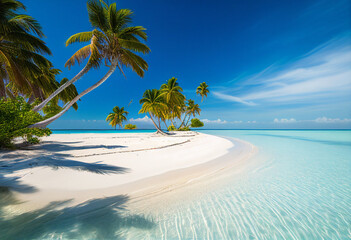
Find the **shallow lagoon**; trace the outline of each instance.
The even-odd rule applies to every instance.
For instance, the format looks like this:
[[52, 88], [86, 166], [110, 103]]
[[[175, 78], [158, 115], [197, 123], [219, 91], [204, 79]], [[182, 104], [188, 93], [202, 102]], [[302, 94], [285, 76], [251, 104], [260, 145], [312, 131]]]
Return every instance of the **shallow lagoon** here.
[[351, 239], [351, 131], [332, 131], [234, 130], [204, 130], [200, 132], [233, 138], [238, 138], [254, 144], [258, 149], [257, 155], [239, 167], [220, 172], [216, 177], [199, 182], [159, 195], [131, 201], [127, 196], [117, 196], [110, 198], [93, 200], [71, 208], [65, 208], [63, 203], [54, 203], [46, 208], [27, 213], [17, 213], [13, 196], [3, 189], [0, 201], [1, 216], [0, 221], [0, 233], [1, 239], [116, 239], [294, 239]]

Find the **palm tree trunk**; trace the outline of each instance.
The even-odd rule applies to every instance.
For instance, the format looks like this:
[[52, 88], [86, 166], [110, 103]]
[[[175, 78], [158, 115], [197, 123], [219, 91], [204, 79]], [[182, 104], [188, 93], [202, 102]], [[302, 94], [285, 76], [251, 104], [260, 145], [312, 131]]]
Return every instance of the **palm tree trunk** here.
[[189, 115], [189, 117], [185, 126], [187, 126], [191, 118], [191, 115]]
[[117, 66], [116, 65], [112, 65], [109, 70], [101, 80], [100, 80], [92, 86], [85, 90], [74, 98], [67, 106], [65, 106], [63, 110], [59, 113], [52, 117], [42, 121], [29, 126], [31, 128], [44, 128], [49, 124], [56, 120], [60, 117], [66, 112], [68, 111], [71, 106], [75, 103], [82, 97], [93, 90], [99, 86], [110, 77], [113, 72], [115, 71]]
[[6, 93], [9, 98], [13, 99], [17, 98], [16, 97], [9, 88], [4, 89], [6, 90]]
[[157, 130], [157, 133], [159, 133], [163, 135], [169, 135], [167, 134], [160, 129], [155, 122], [153, 118], [151, 113], [149, 113], [151, 119], [154, 125]]
[[38, 105], [33, 108], [33, 111], [37, 112], [39, 111], [50, 101], [61, 92], [70, 85], [77, 81], [78, 80], [90, 70], [91, 66], [86, 65], [78, 74], [69, 81], [64, 84], [61, 86], [53, 93], [46, 99]]
[[0, 79], [0, 99], [3, 98], [6, 100], [6, 93], [5, 84], [3, 79]]
[[166, 121], [165, 119], [164, 121], [163, 121], [166, 127], [167, 130], [168, 128]]
[[183, 125], [188, 114], [185, 114], [184, 118], [179, 128], [181, 128]]
[[28, 103], [27, 101], [28, 104], [32, 104], [35, 100], [34, 94], [32, 93], [28, 99]]

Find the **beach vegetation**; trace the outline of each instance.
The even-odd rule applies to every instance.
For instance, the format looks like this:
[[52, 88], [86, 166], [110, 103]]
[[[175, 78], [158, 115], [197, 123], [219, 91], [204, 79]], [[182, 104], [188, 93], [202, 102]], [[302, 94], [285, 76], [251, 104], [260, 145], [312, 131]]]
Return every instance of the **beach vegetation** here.
[[139, 102], [143, 105], [142, 106], [139, 112], [140, 113], [144, 113], [149, 114], [151, 120], [157, 130], [157, 132], [162, 134], [165, 135], [166, 133], [161, 130], [161, 119], [164, 113], [166, 112], [168, 107], [163, 96], [163, 94], [160, 90], [156, 89], [149, 89], [144, 92], [143, 97]]
[[193, 118], [192, 120], [191, 118], [191, 124], [190, 126], [194, 128], [196, 128], [203, 127], [204, 125], [204, 123], [197, 118]]
[[196, 90], [196, 94], [199, 94], [200, 95], [202, 99], [201, 100], [202, 103], [205, 96], [206, 98], [207, 96], [210, 92], [208, 88], [208, 84], [207, 86], [206, 82], [202, 82], [197, 88]]
[[129, 130], [133, 130], [137, 129], [137, 126], [133, 124], [126, 124], [124, 128], [125, 129]]
[[34, 144], [39, 142], [38, 137], [47, 136], [51, 134], [51, 131], [47, 128], [43, 129], [35, 128], [28, 128], [28, 126], [36, 122], [41, 121], [44, 117], [38, 113], [32, 110], [32, 105], [26, 102], [23, 97], [18, 97], [13, 99], [9, 99], [1, 98], [0, 101], [0, 148], [10, 148], [14, 147], [14, 140], [19, 137], [23, 138], [24, 141], [28, 143]]
[[[44, 101], [67, 80], [62, 79], [61, 82], [57, 81], [57, 76], [62, 72], [58, 69], [54, 68], [52, 64], [44, 55], [52, 55], [50, 50], [42, 39], [44, 36], [41, 26], [34, 18], [26, 14], [20, 13], [26, 10], [25, 6], [21, 2], [14, 0], [0, 0], [0, 98], [5, 99], [15, 99], [21, 96], [28, 104], [37, 105]], [[78, 94], [74, 84], [69, 87], [56, 96], [48, 101], [48, 107], [42, 109], [45, 116], [42, 119], [48, 118], [61, 110], [60, 104], [64, 104], [70, 101]], [[77, 109], [79, 105], [75, 104], [73, 107]]]
[[170, 125], [170, 127], [169, 125], [167, 130], [170, 131], [176, 131], [177, 129], [174, 125]]
[[120, 107], [116, 106], [113, 108], [113, 112], [108, 115], [106, 119], [107, 123], [108, 121], [110, 125], [116, 129], [116, 127], [118, 124], [120, 128], [121, 128], [124, 121], [127, 121], [127, 118], [128, 112], [124, 110], [124, 107], [118, 108]]
[[[199, 114], [200, 116], [201, 110], [199, 104], [195, 103], [195, 101], [191, 99], [186, 99], [186, 97], [183, 93], [183, 89], [182, 89], [177, 81], [177, 78], [172, 77], [163, 84], [161, 86], [159, 90], [158, 89], [146, 90], [140, 103], [142, 104], [142, 108], [138, 113], [148, 113], [153, 123], [157, 130], [157, 132], [165, 134], [162, 130], [161, 124], [164, 123], [165, 127], [168, 131], [189, 131], [191, 126], [190, 121]], [[208, 89], [208, 85], [206, 85], [206, 97], [209, 92]], [[168, 126], [167, 122], [171, 124]]]

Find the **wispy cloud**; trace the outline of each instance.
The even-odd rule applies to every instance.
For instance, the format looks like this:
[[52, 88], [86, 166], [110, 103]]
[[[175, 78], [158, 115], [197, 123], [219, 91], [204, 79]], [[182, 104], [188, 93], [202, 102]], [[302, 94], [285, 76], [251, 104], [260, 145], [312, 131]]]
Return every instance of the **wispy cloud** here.
[[345, 119], [333, 118], [321, 117], [314, 120], [317, 123], [351, 123], [351, 119], [343, 118]]
[[280, 119], [276, 118], [272, 121], [275, 123], [297, 123], [306, 122], [321, 123], [351, 123], [351, 119], [345, 118], [344, 119], [336, 118], [318, 117], [318, 118], [311, 120], [297, 120], [293, 118], [288, 119], [284, 118]]
[[287, 119], [283, 118], [281, 119], [275, 118], [274, 121], [274, 123], [295, 123], [296, 121], [297, 120], [293, 118]]
[[351, 44], [350, 46], [351, 35], [349, 35], [333, 39], [302, 56], [298, 59], [291, 63], [283, 66], [272, 65], [258, 74], [247, 79], [243, 79], [241, 83], [241, 89], [237, 90], [236, 86], [221, 92], [214, 92], [214, 96], [222, 100], [236, 102], [251, 106], [269, 104], [269, 103], [280, 104], [294, 103], [296, 101], [314, 103], [333, 99], [350, 96], [351, 88]]
[[257, 121], [256, 120], [248, 121], [237, 120], [233, 121], [228, 121], [219, 119], [215, 120], [203, 119], [200, 120], [204, 122], [204, 123], [215, 124], [250, 124], [257, 123]]
[[225, 94], [218, 92], [212, 92], [214, 96], [215, 96], [220, 99], [228, 101], [241, 103], [247, 105], [252, 106], [256, 105], [255, 103], [246, 101], [238, 97], [226, 94]]
[[201, 119], [202, 122], [207, 123], [222, 124], [226, 124], [227, 122], [227, 121], [219, 119], [215, 120], [203, 119]]

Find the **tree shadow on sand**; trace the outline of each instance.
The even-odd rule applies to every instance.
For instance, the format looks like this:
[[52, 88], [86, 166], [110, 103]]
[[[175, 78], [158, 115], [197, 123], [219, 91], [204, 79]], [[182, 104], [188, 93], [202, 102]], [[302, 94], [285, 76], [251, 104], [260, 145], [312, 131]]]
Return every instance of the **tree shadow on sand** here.
[[69, 144], [81, 143], [79, 142], [67, 142], [61, 143], [53, 141], [45, 141], [45, 142], [39, 145], [34, 145], [25, 147], [24, 149], [33, 150], [45, 149], [45, 151], [54, 152], [69, 151], [76, 150], [80, 150], [99, 149], [109, 149], [126, 148], [126, 146], [118, 145], [101, 145], [103, 144], [97, 145], [91, 145], [77, 146], [71, 145]]
[[117, 166], [99, 163], [98, 161], [91, 163], [69, 159], [73, 155], [69, 154], [52, 152], [48, 151], [44, 148], [45, 152], [39, 152], [34, 155], [27, 155], [26, 151], [37, 151], [35, 150], [4, 151], [2, 151], [0, 155], [0, 186], [6, 187], [10, 187], [12, 190], [25, 193], [37, 191], [34, 187], [22, 184], [19, 177], [9, 177], [6, 175], [12, 174], [18, 171], [38, 167], [49, 167], [55, 170], [63, 168], [81, 171], [85, 171], [98, 174], [120, 174], [127, 173], [130, 169]]
[[7, 188], [0, 188], [0, 235], [2, 239], [54, 239], [113, 239], [119, 239], [124, 237], [123, 233], [130, 228], [151, 229], [156, 225], [152, 220], [140, 215], [130, 214], [126, 208], [129, 197], [125, 195], [120, 195], [116, 196], [90, 200], [72, 207], [64, 207], [69, 201], [52, 202], [45, 207], [37, 210], [18, 214], [15, 212], [9, 212], [9, 209], [13, 209], [19, 203]]

